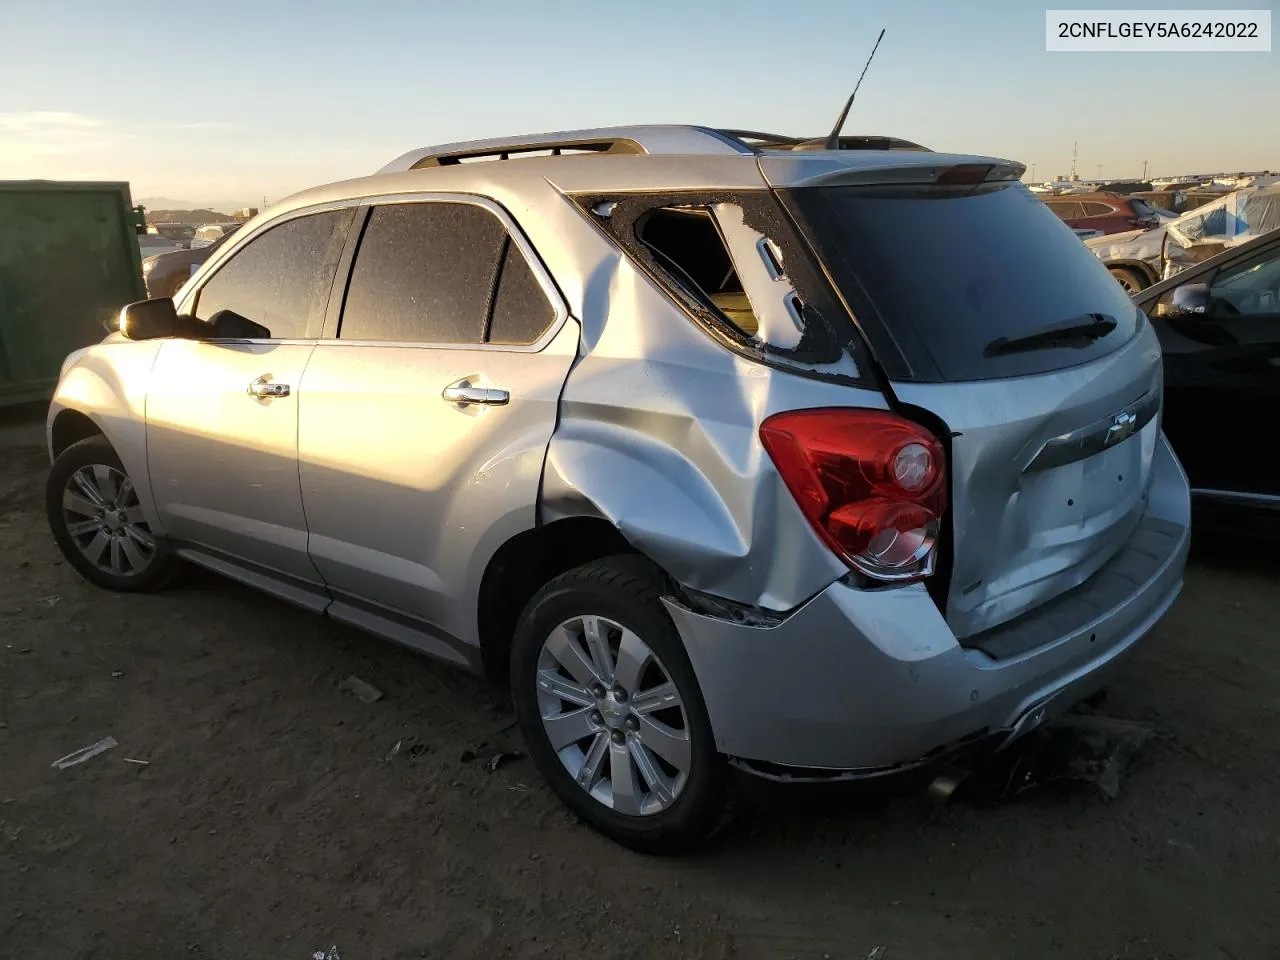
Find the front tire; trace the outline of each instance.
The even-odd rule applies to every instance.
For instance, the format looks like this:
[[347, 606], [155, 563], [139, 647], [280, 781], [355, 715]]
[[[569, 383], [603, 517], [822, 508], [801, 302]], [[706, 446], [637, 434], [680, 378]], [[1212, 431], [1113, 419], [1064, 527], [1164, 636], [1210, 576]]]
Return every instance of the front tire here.
[[527, 605], [516, 630], [511, 657], [511, 689], [516, 711], [532, 759], [557, 796], [587, 824], [625, 846], [646, 853], [682, 853], [706, 839], [727, 819], [725, 762], [716, 752], [709, 718], [683, 644], [660, 599], [665, 590], [661, 574], [643, 557], [622, 555], [592, 562], [550, 581]]
[[139, 503], [138, 494], [120, 459], [106, 438], [100, 435], [74, 443], [55, 459], [46, 483], [46, 508], [48, 521], [56, 542], [69, 564], [87, 580], [106, 589], [126, 592], [156, 590], [169, 581], [178, 563], [165, 540], [152, 532]]

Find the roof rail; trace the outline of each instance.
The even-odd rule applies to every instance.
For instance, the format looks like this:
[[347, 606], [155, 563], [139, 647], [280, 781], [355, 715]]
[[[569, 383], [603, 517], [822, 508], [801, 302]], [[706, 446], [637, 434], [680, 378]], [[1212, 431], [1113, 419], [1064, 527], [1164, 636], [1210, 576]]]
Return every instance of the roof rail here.
[[643, 125], [639, 126], [585, 129], [453, 143], [411, 150], [382, 168], [380, 174], [483, 160], [503, 160], [530, 154], [560, 155], [582, 153], [638, 155], [653, 154], [750, 154], [755, 152], [743, 142], [711, 128], [674, 125]]
[[[826, 149], [826, 141], [765, 132], [686, 125], [640, 125], [636, 126], [586, 129], [452, 143], [408, 151], [377, 172], [388, 173], [486, 160], [503, 160], [532, 155], [610, 154], [615, 155], [752, 155], [764, 150], [790, 150], [805, 151]], [[925, 147], [899, 138], [875, 136], [842, 136], [839, 141], [841, 150], [908, 150], [927, 151]]]

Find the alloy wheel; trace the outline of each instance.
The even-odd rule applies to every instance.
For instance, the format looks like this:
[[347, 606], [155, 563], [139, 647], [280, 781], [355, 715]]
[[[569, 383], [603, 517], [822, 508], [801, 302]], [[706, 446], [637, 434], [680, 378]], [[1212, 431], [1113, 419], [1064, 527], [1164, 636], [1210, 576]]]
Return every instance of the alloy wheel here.
[[635, 817], [654, 815], [670, 807], [686, 784], [691, 766], [691, 728], [681, 696], [670, 674], [653, 650], [636, 633], [603, 616], [578, 616], [559, 624], [542, 643], [537, 666], [537, 698], [544, 732], [568, 773], [582, 790], [616, 813]]
[[119, 577], [137, 576], [146, 570], [156, 555], [156, 542], [144, 517], [136, 490], [128, 476], [115, 467], [104, 464], [91, 464], [75, 471], [68, 480], [62, 494], [62, 510], [67, 532], [76, 547], [93, 566], [106, 573]]

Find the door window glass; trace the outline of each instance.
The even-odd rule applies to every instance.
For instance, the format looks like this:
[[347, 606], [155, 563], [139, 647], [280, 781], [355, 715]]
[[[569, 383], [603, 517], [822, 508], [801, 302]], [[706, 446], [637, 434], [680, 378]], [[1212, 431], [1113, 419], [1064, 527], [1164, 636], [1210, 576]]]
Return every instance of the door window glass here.
[[420, 202], [377, 206], [371, 211], [352, 270], [339, 336], [349, 340], [425, 343], [482, 343], [506, 232], [500, 221], [484, 208], [472, 203]]
[[1236, 315], [1250, 316], [1280, 314], [1280, 248], [1273, 248], [1243, 262], [1220, 270], [1214, 278], [1210, 287], [1210, 314], [1221, 317]]
[[227, 309], [268, 328], [272, 339], [302, 339], [319, 336], [337, 263], [354, 212], [350, 208], [302, 216], [285, 222], [258, 235], [220, 267], [199, 292], [195, 315], [204, 321]]
[[518, 345], [535, 343], [555, 320], [555, 312], [522, 252], [514, 242], [507, 238], [496, 291], [494, 297], [488, 340], [493, 343]]

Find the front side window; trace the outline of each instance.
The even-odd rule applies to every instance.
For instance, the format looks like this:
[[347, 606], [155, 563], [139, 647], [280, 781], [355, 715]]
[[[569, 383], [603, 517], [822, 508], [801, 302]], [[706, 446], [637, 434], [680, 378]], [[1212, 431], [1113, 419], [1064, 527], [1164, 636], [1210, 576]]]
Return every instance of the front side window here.
[[1280, 315], [1280, 248], [1273, 248], [1239, 264], [1220, 270], [1214, 278], [1209, 289], [1211, 314], [1218, 317]]
[[298, 217], [275, 226], [256, 236], [220, 267], [198, 293], [195, 316], [206, 321], [222, 310], [229, 310], [268, 328], [272, 339], [304, 339], [319, 336], [337, 264], [354, 213], [350, 208]]

